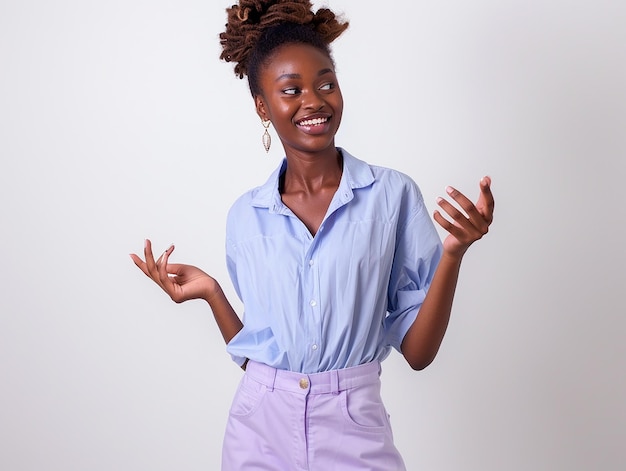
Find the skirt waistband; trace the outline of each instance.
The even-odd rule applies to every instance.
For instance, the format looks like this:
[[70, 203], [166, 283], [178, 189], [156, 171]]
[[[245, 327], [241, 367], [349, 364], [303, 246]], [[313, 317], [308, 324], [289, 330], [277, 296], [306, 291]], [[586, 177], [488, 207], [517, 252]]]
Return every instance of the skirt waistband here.
[[311, 374], [306, 374], [277, 369], [251, 360], [247, 365], [245, 374], [254, 380], [264, 385], [270, 390], [276, 389], [305, 394], [325, 394], [332, 393], [336, 394], [341, 391], [378, 382], [381, 370], [380, 360], [353, 367]]

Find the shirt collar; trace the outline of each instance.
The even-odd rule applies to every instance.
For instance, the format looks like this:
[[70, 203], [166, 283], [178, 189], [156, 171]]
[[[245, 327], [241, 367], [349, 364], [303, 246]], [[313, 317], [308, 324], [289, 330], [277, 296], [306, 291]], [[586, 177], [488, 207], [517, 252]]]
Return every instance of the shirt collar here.
[[[343, 159], [343, 170], [341, 179], [337, 194], [341, 195], [344, 204], [353, 198], [353, 189], [364, 188], [371, 185], [375, 180], [373, 173], [367, 163], [356, 158], [342, 148], [337, 148], [342, 155]], [[271, 212], [280, 212], [281, 208], [284, 208], [278, 189], [280, 175], [284, 172], [287, 164], [286, 158], [284, 158], [276, 170], [270, 176], [266, 182], [255, 190], [251, 202], [251, 206], [262, 208], [269, 208]]]

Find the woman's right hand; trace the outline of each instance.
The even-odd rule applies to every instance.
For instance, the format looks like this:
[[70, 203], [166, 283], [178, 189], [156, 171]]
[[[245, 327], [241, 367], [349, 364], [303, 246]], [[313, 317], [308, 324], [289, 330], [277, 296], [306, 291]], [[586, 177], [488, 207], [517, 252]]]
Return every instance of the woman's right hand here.
[[146, 239], [144, 250], [145, 261], [135, 254], [130, 254], [133, 261], [143, 272], [163, 289], [177, 304], [192, 299], [203, 299], [208, 302], [213, 296], [222, 291], [216, 280], [195, 266], [180, 264], [168, 264], [168, 260], [174, 249], [173, 244], [155, 261], [153, 254], [150, 240]]

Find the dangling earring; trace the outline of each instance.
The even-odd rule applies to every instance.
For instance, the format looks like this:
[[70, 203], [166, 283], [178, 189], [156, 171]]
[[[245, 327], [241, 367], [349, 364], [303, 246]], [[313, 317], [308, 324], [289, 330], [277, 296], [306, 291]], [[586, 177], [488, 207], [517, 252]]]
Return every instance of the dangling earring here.
[[262, 125], [264, 126], [265, 130], [262, 136], [262, 139], [263, 145], [266, 151], [266, 153], [268, 153], [271, 145], [271, 136], [268, 131], [269, 125], [270, 127], [271, 121], [269, 120], [262, 120]]

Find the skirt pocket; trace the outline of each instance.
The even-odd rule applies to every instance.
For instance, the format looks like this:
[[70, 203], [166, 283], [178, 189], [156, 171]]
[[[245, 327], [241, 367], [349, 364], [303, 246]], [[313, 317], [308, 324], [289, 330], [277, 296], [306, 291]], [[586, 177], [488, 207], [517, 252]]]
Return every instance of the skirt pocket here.
[[341, 391], [341, 406], [343, 416], [350, 426], [355, 427], [361, 430], [376, 432], [385, 430], [389, 424], [388, 415], [381, 398], [380, 393], [380, 383], [376, 383]]
[[230, 414], [234, 416], [243, 417], [253, 414], [259, 407], [267, 391], [267, 387], [264, 385], [252, 379], [250, 379], [248, 375], [244, 375], [240, 382], [232, 403], [230, 411]]

